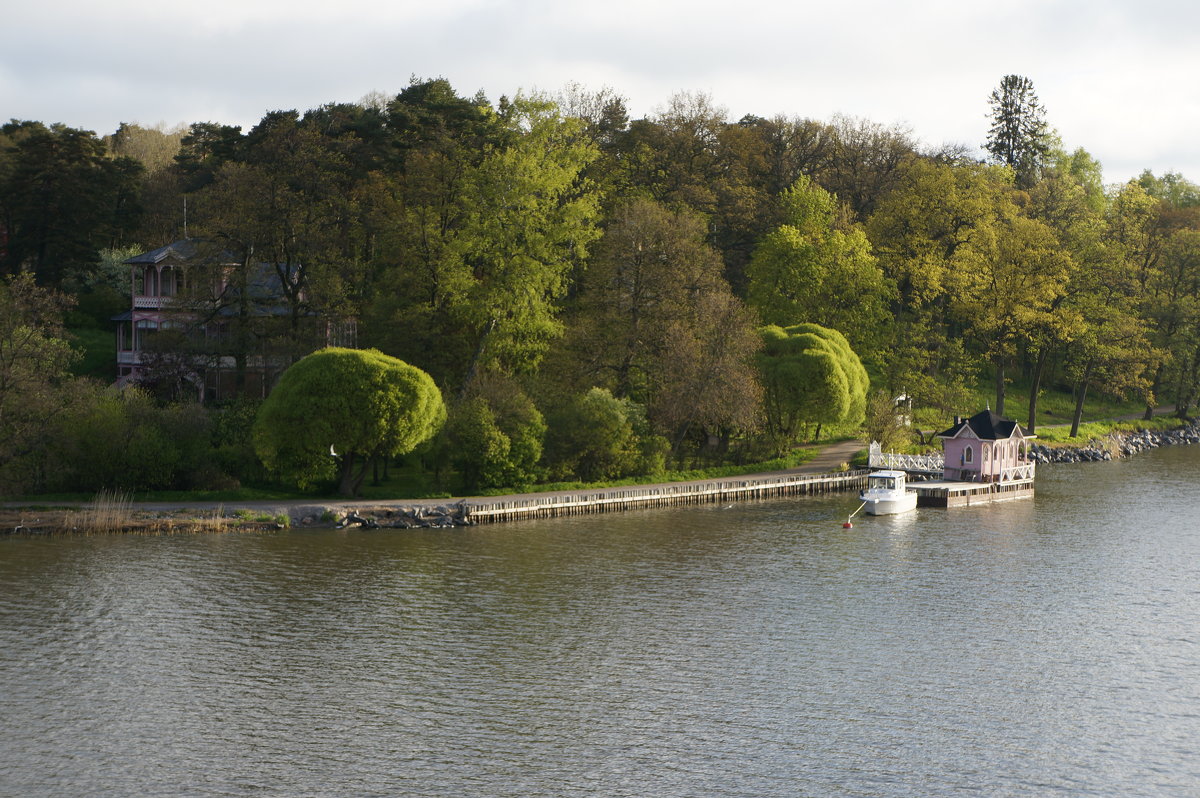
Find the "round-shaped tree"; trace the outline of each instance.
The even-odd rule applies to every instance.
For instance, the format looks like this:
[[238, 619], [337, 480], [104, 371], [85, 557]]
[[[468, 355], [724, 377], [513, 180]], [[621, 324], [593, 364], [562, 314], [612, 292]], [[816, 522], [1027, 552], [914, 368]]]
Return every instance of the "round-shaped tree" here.
[[438, 432], [446, 418], [446, 411], [440, 392], [428, 373], [376, 350], [325, 348], [302, 359], [286, 370], [260, 409], [253, 428], [255, 451], [271, 471], [287, 476], [303, 487], [336, 472], [342, 495], [356, 496], [371, 458], [406, 453]]
[[784, 328], [769, 326], [760, 330], [765, 344], [759, 358], [763, 382], [768, 426], [783, 449], [793, 443], [801, 426], [816, 423], [818, 438], [822, 424], [856, 424], [862, 422], [865, 412], [869, 378], [857, 355], [839, 332], [813, 324], [802, 324]]

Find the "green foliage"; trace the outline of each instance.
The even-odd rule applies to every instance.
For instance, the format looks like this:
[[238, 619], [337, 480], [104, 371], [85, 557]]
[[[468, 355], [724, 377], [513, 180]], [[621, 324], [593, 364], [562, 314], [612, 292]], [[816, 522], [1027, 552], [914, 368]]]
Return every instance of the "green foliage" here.
[[840, 229], [836, 223], [837, 199], [805, 177], [801, 177], [781, 197], [787, 222], [764, 237], [756, 247], [748, 269], [750, 301], [768, 324], [784, 325], [811, 322], [836, 329], [863, 342], [870, 341], [885, 315], [885, 302], [892, 292], [875, 260], [865, 233], [858, 225]]
[[784, 328], [768, 326], [760, 330], [765, 344], [759, 360], [766, 395], [765, 402], [768, 430], [775, 438], [780, 449], [788, 448], [796, 439], [801, 428], [813, 424], [860, 424], [865, 416], [869, 380], [865, 368], [844, 337], [838, 332], [811, 323]]
[[212, 423], [212, 442], [214, 462], [221, 473], [228, 476], [228, 485], [232, 487], [242, 483], [264, 483], [270, 477], [254, 451], [252, 429], [262, 401], [250, 398], [239, 398], [214, 409], [210, 412]]
[[335, 459], [339, 467], [339, 490], [348, 496], [356, 494], [371, 458], [406, 453], [438, 432], [447, 416], [440, 392], [426, 372], [374, 350], [327, 348], [309, 355], [289, 368], [259, 410], [253, 429], [255, 449], [268, 468], [295, 481], [299, 486], [311, 485], [332, 475]]
[[992, 122], [985, 147], [995, 160], [1012, 168], [1016, 176], [1018, 185], [1028, 188], [1036, 182], [1043, 162], [1052, 144], [1045, 117], [1045, 110], [1038, 99], [1031, 80], [1020, 75], [1005, 75], [999, 87], [989, 96]]
[[635, 431], [635, 423], [638, 419], [638, 409], [632, 402], [615, 398], [607, 389], [593, 388], [551, 415], [546, 448], [546, 458], [552, 479], [562, 479], [573, 475], [584, 481], [611, 479], [643, 472], [661, 466], [662, 454], [661, 441], [643, 441]]
[[872, 392], [868, 398], [864, 424], [864, 434], [868, 440], [878, 442], [884, 451], [902, 451], [912, 437], [899, 414], [892, 395], [886, 391], [877, 390]]
[[446, 430], [446, 443], [449, 447], [451, 462], [459, 472], [468, 491], [475, 491], [481, 488], [526, 486], [540, 479], [540, 464], [547, 427], [542, 415], [526, 395], [510, 383], [492, 382], [477, 388], [475, 394], [452, 407]]
[[0, 219], [4, 220], [8, 239], [0, 266], [0, 273], [14, 273], [24, 267], [34, 272], [42, 284], [58, 285], [62, 280], [82, 280], [97, 262], [99, 250], [126, 239], [136, 225], [138, 215], [137, 188], [142, 169], [136, 161], [125, 157], [109, 158], [104, 142], [91, 132], [57, 124], [47, 127], [37, 122], [13, 121], [0, 127], [0, 147], [11, 160], [11, 166], [0, 171]]
[[43, 451], [45, 430], [70, 404], [74, 392], [70, 371], [80, 356], [65, 339], [61, 318], [70, 301], [60, 293], [35, 286], [32, 275], [27, 273], [0, 281], [0, 494], [15, 493], [39, 484], [39, 474], [34, 462]]
[[197, 405], [159, 406], [145, 393], [135, 388], [120, 390], [80, 386], [74, 402], [50, 429], [45, 450], [45, 490], [87, 490], [117, 489], [131, 491], [214, 487], [208, 481], [214, 473], [211, 455], [209, 415]]

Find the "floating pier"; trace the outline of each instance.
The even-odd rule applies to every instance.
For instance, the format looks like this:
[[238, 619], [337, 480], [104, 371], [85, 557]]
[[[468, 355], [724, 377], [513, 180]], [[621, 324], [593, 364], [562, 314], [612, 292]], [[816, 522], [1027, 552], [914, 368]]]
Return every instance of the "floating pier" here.
[[916, 490], [919, 507], [953, 507], [974, 505], [1034, 497], [1034, 482], [1032, 478], [1016, 481], [990, 482], [958, 482], [942, 480], [909, 483], [909, 488]]
[[856, 490], [865, 486], [869, 469], [859, 469], [840, 473], [813, 475], [795, 475], [666, 484], [612, 489], [578, 493], [568, 492], [491, 502], [475, 499], [463, 504], [467, 519], [474, 524], [607, 512], [638, 508], [660, 507], [800, 495], [815, 495]]

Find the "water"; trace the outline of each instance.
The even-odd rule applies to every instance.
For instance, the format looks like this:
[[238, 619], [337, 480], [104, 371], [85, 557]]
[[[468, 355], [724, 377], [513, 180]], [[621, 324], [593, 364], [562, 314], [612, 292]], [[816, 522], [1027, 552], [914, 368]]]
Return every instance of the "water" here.
[[636, 512], [454, 530], [371, 532], [297, 531], [273, 535], [0, 539], [0, 796], [245, 796], [1200, 796], [1200, 486], [1200, 447], [1180, 447], [1110, 464], [1044, 467], [1035, 500], [858, 520], [850, 531], [840, 524], [857, 503], [849, 496]]

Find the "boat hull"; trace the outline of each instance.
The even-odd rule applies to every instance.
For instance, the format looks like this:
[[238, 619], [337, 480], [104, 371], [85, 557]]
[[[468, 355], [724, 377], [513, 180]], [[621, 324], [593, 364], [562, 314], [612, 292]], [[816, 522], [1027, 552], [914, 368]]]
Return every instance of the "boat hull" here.
[[873, 515], [882, 515], [895, 514], [915, 510], [917, 506], [917, 493], [912, 491], [907, 491], [902, 494], [894, 494], [881, 496], [861, 495], [860, 499], [865, 503], [863, 509], [866, 514]]

